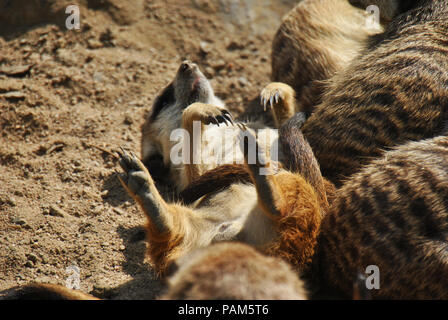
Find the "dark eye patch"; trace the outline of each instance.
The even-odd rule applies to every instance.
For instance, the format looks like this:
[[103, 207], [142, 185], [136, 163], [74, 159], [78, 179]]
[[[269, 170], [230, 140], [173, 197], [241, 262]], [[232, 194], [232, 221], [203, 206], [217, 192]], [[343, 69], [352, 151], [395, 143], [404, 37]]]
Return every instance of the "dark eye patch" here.
[[173, 83], [169, 84], [156, 99], [154, 103], [152, 108], [152, 112], [150, 118], [151, 121], [154, 121], [163, 109], [167, 106], [174, 103], [175, 101], [175, 95]]

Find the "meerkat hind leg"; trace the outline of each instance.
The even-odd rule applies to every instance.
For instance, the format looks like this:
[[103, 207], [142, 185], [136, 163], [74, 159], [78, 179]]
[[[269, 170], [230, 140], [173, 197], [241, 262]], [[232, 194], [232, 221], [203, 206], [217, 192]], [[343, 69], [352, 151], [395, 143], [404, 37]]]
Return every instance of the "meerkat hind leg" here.
[[[248, 133], [243, 139], [244, 154], [245, 164], [249, 172], [250, 176], [256, 187], [258, 195], [258, 201], [262, 209], [268, 214], [272, 216], [280, 216], [280, 212], [278, 209], [281, 198], [273, 174], [266, 165], [266, 161], [264, 160], [262, 155], [258, 152], [259, 146], [255, 138], [249, 130]], [[249, 158], [249, 143], [256, 147], [257, 154], [255, 163], [250, 163]], [[262, 168], [267, 170], [261, 174], [260, 173]]]
[[167, 204], [164, 201], [160, 195], [147, 169], [134, 153], [130, 153], [130, 154], [123, 150], [123, 153], [121, 153], [119, 163], [125, 173], [120, 174], [118, 177], [123, 186], [127, 191], [136, 201], [141, 207], [150, 220], [155, 226], [159, 232], [163, 233], [169, 231], [163, 218], [168, 212]]

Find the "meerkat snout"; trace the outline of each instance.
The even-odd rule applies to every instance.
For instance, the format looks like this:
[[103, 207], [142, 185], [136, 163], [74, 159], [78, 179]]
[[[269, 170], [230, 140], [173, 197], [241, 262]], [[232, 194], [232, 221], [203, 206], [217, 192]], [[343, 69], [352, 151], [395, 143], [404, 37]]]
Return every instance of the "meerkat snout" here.
[[177, 101], [184, 101], [185, 106], [195, 102], [206, 102], [214, 95], [213, 90], [210, 85], [208, 80], [200, 70], [197, 64], [194, 63], [189, 60], [185, 60], [180, 65], [174, 82], [175, 94]]
[[179, 68], [179, 72], [185, 73], [187, 72], [191, 73], [193, 70], [198, 69], [197, 65], [193, 63], [189, 60], [184, 60], [181, 64]]

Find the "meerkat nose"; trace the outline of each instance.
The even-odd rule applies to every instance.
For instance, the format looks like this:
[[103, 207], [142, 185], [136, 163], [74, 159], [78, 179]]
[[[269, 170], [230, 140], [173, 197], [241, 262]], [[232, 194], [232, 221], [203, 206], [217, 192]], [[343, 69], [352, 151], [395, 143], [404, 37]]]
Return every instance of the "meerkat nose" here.
[[183, 71], [187, 70], [192, 68], [193, 65], [191, 61], [187, 60], [186, 60], [182, 62], [180, 68]]
[[186, 60], [181, 63], [180, 70], [182, 72], [194, 70], [197, 67], [196, 64], [195, 64], [189, 60]]

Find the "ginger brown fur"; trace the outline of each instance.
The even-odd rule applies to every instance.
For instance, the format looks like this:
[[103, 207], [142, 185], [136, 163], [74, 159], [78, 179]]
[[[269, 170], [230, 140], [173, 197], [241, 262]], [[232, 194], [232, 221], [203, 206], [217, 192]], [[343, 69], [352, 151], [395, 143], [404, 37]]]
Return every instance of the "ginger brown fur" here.
[[232, 300], [303, 300], [307, 299], [307, 292], [303, 283], [289, 265], [280, 259], [265, 256], [249, 246], [237, 242], [228, 243], [224, 242], [197, 250], [178, 261], [179, 269], [168, 281], [169, 285], [168, 291], [163, 295], [161, 299], [192, 300], [215, 300], [219, 299]]

